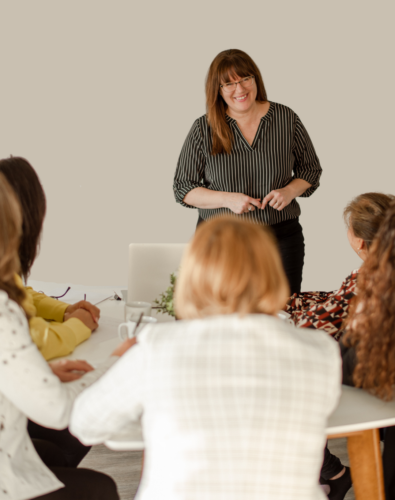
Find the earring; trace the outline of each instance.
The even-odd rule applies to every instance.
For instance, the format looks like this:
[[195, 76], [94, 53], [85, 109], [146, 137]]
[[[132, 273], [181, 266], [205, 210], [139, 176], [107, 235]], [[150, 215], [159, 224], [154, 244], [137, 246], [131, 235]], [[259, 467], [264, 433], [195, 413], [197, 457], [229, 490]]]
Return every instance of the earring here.
[[358, 257], [359, 256], [362, 250], [363, 249], [359, 249], [357, 253]]

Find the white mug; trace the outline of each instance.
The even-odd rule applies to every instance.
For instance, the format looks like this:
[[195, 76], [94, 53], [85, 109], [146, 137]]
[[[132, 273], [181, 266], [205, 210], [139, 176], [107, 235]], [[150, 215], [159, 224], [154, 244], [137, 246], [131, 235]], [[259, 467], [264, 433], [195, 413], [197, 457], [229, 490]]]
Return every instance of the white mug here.
[[[140, 324], [135, 333], [134, 332], [137, 321], [130, 321], [123, 323], [118, 326], [118, 334], [121, 340], [126, 340], [127, 338], [131, 338], [136, 335], [143, 329], [146, 324], [153, 324], [157, 322], [156, 318], [148, 316], [143, 316]], [[126, 326], [127, 334], [124, 334], [122, 328]]]
[[142, 312], [144, 316], [151, 316], [151, 303], [138, 301], [125, 302], [125, 311], [124, 318], [126, 322], [133, 321], [139, 317]]

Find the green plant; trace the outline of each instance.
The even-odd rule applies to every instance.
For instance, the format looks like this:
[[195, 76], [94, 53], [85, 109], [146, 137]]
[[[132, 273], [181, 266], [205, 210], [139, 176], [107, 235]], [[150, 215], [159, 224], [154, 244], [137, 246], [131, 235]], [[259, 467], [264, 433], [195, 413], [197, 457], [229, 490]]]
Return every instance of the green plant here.
[[164, 314], [168, 314], [171, 316], [175, 317], [175, 313], [174, 309], [173, 300], [174, 291], [176, 280], [176, 274], [172, 273], [170, 276], [170, 286], [166, 290], [166, 291], [160, 294], [159, 298], [154, 300], [154, 303], [158, 306], [154, 307], [160, 312]]

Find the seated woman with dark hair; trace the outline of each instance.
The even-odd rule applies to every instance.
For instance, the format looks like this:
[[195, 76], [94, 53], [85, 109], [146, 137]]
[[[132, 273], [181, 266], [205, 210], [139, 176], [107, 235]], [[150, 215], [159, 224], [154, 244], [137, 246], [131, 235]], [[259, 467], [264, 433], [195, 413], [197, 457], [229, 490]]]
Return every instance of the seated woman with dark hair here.
[[[83, 301], [70, 305], [40, 293], [35, 292], [32, 288], [26, 287], [24, 300], [22, 306], [29, 315], [30, 332], [33, 340], [46, 360], [70, 354], [76, 346], [88, 338], [97, 327], [100, 310], [89, 302]], [[6, 159], [0, 160], [0, 170], [17, 195], [22, 211], [22, 234], [19, 249], [19, 257], [21, 265], [20, 275], [14, 276], [18, 286], [23, 287], [21, 276], [27, 280], [36, 257], [46, 211], [46, 200], [44, 192], [38, 177], [34, 169], [25, 159], [18, 157], [13, 157]]]
[[142, 417], [145, 451], [144, 469], [138, 495], [138, 499], [189, 499], [310, 500], [322, 498], [318, 481], [328, 417], [337, 404], [340, 394], [340, 356], [337, 344], [326, 335], [294, 328], [277, 317], [290, 291], [274, 238], [265, 227], [229, 216], [215, 218], [199, 226], [182, 262], [175, 292], [175, 310], [181, 321], [146, 326], [139, 336], [137, 345], [99, 381], [77, 399], [70, 426], [71, 431], [86, 444], [100, 443], [130, 422]]
[[[46, 201], [45, 194], [38, 177], [35, 171], [28, 161], [19, 157], [12, 157], [7, 159], [0, 160], [0, 172], [6, 179], [11, 186], [18, 199], [21, 208], [22, 218], [22, 232], [18, 251], [19, 255], [20, 267], [14, 277], [16, 285], [24, 292], [21, 304], [29, 319], [30, 335], [41, 353], [46, 360], [67, 355], [73, 351], [77, 345], [90, 337], [92, 331], [97, 328], [100, 312], [98, 308], [86, 301], [82, 301], [72, 305], [63, 302], [34, 291], [31, 287], [23, 287], [22, 277], [27, 280], [36, 257], [46, 211]], [[60, 449], [68, 465], [75, 468], [88, 452], [90, 448], [82, 445], [75, 437], [71, 436], [67, 428], [62, 430], [48, 429], [29, 419], [28, 426], [30, 437], [37, 440], [50, 441]], [[54, 373], [64, 382], [78, 378], [78, 374], [62, 363], [49, 364]], [[93, 369], [86, 363], [80, 363], [76, 369], [80, 372], [85, 372]]]
[[[12, 500], [74, 500], [83, 498], [87, 500], [118, 500], [118, 496], [114, 482], [111, 478], [98, 472], [68, 466], [61, 451], [53, 442], [31, 440], [27, 431], [27, 417], [39, 423], [57, 429], [67, 427], [73, 401], [80, 392], [96, 380], [132, 345], [134, 341], [127, 341], [116, 350], [111, 358], [96, 369], [73, 382], [63, 383], [55, 376], [31, 339], [27, 320], [30, 316], [21, 307], [25, 299], [25, 290], [16, 285], [14, 276], [19, 270], [18, 249], [22, 219], [19, 203], [4, 176], [0, 173], [0, 392], [0, 498]], [[68, 361], [69, 367], [78, 369], [78, 362]]]
[[[287, 302], [285, 310], [291, 317], [297, 327], [322, 330], [338, 340], [342, 332], [342, 325], [347, 316], [351, 299], [355, 296], [356, 292], [358, 273], [358, 269], [352, 272], [343, 282], [339, 290], [328, 292], [305, 292], [293, 294]], [[348, 229], [347, 235], [351, 247], [364, 262], [367, 258], [372, 242], [391, 202], [395, 199], [394, 195], [387, 195], [380, 193], [366, 193], [358, 196], [349, 203], [344, 210], [344, 219]]]
[[[351, 306], [350, 314], [346, 322], [346, 333], [341, 342], [341, 349], [343, 360], [343, 384], [354, 385], [370, 392], [384, 400], [394, 399], [395, 373], [395, 202], [393, 202], [387, 211], [358, 278], [358, 294]], [[388, 427], [384, 433], [384, 445], [383, 462], [386, 496], [387, 500], [395, 500], [395, 427]]]

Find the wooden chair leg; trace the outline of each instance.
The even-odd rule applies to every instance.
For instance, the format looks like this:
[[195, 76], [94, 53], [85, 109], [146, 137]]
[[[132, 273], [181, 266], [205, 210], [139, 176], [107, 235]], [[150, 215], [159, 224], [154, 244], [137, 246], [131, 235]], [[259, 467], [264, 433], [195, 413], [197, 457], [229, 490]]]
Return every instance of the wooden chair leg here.
[[385, 496], [383, 476], [382, 461], [380, 449], [380, 441], [378, 429], [372, 429], [349, 436], [347, 444], [354, 490], [356, 500], [385, 500]]
[[144, 449], [142, 452], [142, 460], [141, 467], [140, 482], [142, 477], [144, 466]]

